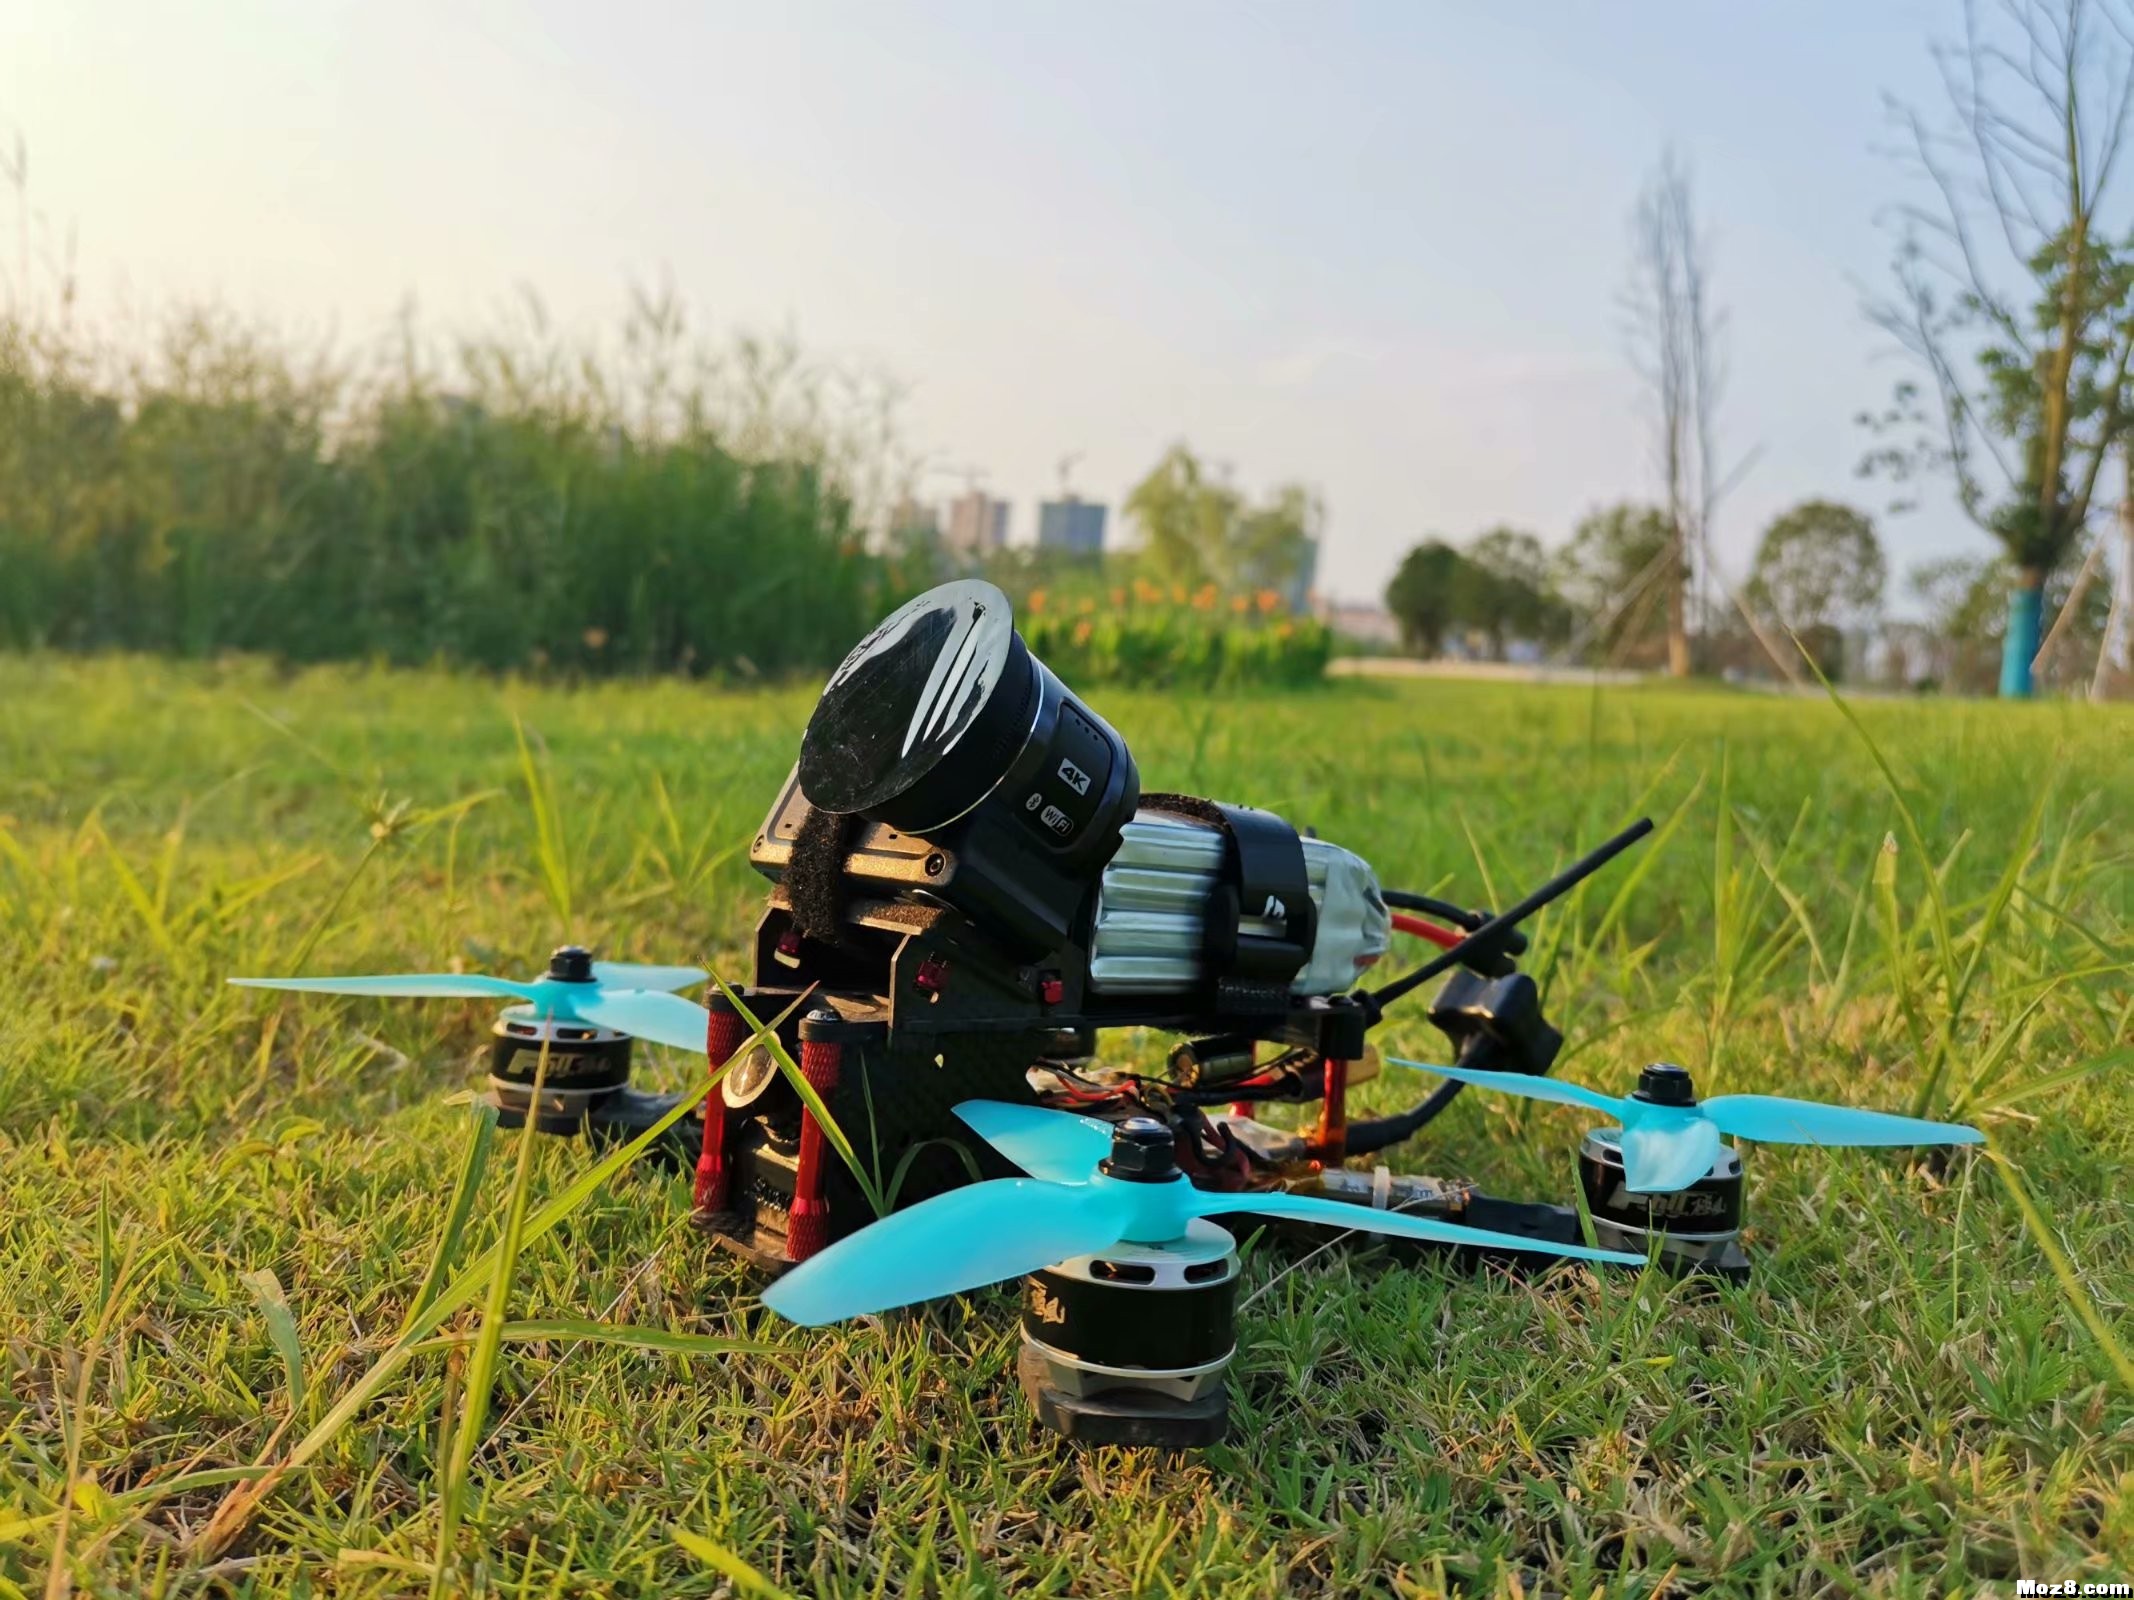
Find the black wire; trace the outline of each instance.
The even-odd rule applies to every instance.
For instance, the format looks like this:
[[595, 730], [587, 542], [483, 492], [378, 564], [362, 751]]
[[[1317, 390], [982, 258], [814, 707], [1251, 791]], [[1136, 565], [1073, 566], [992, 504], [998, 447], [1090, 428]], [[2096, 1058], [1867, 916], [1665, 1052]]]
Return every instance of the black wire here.
[[1352, 1155], [1370, 1154], [1411, 1138], [1445, 1109], [1466, 1085], [1456, 1080], [1448, 1080], [1431, 1093], [1423, 1102], [1405, 1112], [1381, 1118], [1349, 1123], [1346, 1133], [1346, 1151]]
[[1392, 889], [1382, 889], [1382, 898], [1389, 907], [1425, 913], [1470, 931], [1487, 921], [1487, 913], [1467, 909], [1426, 894]]
[[[1312, 1097], [1311, 1087], [1306, 1084], [1302, 1071], [1303, 1066], [1318, 1059], [1316, 1051], [1296, 1048], [1259, 1066], [1247, 1078], [1194, 1086], [1168, 1086], [1168, 1092], [1175, 1104], [1200, 1107], [1238, 1102], [1279, 1103], [1301, 1102]], [[1272, 1079], [1263, 1083], [1247, 1080]]]
[[[1485, 910], [1470, 910], [1432, 896], [1408, 891], [1383, 889], [1380, 896], [1389, 907], [1426, 914], [1470, 932], [1486, 925], [1492, 915]], [[1505, 937], [1502, 947], [1505, 953], [1516, 956], [1525, 953], [1528, 943], [1524, 934], [1515, 930]]]

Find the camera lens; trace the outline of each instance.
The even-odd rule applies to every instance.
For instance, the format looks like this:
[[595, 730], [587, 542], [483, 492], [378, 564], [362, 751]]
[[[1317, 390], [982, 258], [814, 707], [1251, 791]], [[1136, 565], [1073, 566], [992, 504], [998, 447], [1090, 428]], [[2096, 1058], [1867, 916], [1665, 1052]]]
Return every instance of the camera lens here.
[[1014, 817], [1016, 832], [1051, 853], [1080, 856], [1086, 847], [1108, 857], [1138, 797], [1138, 778], [1123, 740], [1073, 696], [1030, 651], [1015, 628], [1008, 598], [988, 581], [967, 579], [938, 586], [900, 608], [857, 645], [832, 676], [811, 717], [801, 745], [798, 779], [810, 804], [829, 813], [856, 814], [912, 834], [929, 837], [967, 817], [991, 797]]

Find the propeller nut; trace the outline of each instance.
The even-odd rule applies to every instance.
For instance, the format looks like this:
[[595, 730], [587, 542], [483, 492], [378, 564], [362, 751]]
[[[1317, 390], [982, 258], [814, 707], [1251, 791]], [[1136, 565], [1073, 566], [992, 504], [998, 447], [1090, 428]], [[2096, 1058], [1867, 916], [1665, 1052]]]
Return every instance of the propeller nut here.
[[1646, 1066], [1641, 1070], [1634, 1098], [1650, 1104], [1674, 1107], [1690, 1107], [1697, 1103], [1693, 1081], [1686, 1069], [1673, 1063], [1657, 1062]]
[[1133, 1182], [1166, 1182], [1179, 1174], [1173, 1135], [1167, 1123], [1154, 1117], [1136, 1116], [1116, 1124], [1113, 1130], [1111, 1154], [1100, 1166], [1100, 1171], [1111, 1177]]
[[593, 959], [589, 949], [576, 945], [563, 945], [552, 952], [546, 976], [551, 980], [572, 983], [589, 983], [593, 981]]

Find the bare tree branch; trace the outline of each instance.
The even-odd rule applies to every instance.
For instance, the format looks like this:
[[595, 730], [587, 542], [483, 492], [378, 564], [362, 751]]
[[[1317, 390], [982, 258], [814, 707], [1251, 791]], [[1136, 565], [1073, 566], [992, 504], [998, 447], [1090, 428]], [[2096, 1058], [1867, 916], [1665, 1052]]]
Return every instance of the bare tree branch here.
[[[2120, 0], [1963, 0], [1959, 41], [1932, 50], [1956, 138], [1908, 108], [1891, 106], [1907, 138], [1906, 164], [1924, 177], [1934, 204], [1900, 207], [1895, 299], [1869, 303], [1869, 315], [1926, 372], [1940, 416], [1938, 441], [1916, 430], [1924, 419], [1902, 402], [1876, 425], [1914, 430], [1910, 441], [1876, 452], [1867, 465], [1903, 477], [1937, 464], [1952, 470], [1965, 514], [2003, 540], [2030, 587], [2082, 536], [2104, 456], [2117, 448], [2134, 417], [2123, 396], [2134, 346], [2124, 307], [2134, 275], [2121, 257], [2127, 243], [2106, 216], [2134, 113], [2134, 6]], [[2001, 483], [1990, 496], [1975, 470], [1989, 462]], [[1997, 236], [2009, 260], [1990, 260], [1981, 240]]]
[[1725, 378], [1720, 342], [1724, 319], [1710, 303], [1709, 242], [1697, 228], [1689, 170], [1676, 151], [1668, 149], [1649, 180], [1632, 215], [1632, 276], [1622, 298], [1633, 365], [1644, 381], [1653, 407], [1655, 465], [1664, 486], [1672, 567], [1666, 587], [1670, 671], [1680, 677], [1689, 671], [1687, 605], [1691, 556], [1703, 547], [1703, 535], [1716, 507], [1716, 418]]

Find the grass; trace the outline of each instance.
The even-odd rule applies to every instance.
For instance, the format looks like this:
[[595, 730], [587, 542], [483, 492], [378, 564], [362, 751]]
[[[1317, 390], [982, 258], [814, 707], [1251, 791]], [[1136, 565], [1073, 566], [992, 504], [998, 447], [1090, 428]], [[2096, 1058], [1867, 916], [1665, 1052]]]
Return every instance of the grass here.
[[[599, 1182], [582, 1147], [491, 1132], [469, 1104], [482, 1007], [281, 999], [224, 988], [230, 973], [434, 967], [528, 972], [567, 933], [622, 959], [702, 959], [735, 976], [760, 889], [738, 853], [790, 763], [808, 692], [615, 683], [569, 692], [424, 673], [0, 656], [0, 1360], [0, 1594], [1243, 1595], [1969, 1593], [1981, 1585], [2134, 1573], [2134, 1388], [2118, 1369], [2133, 1338], [2134, 720], [2123, 709], [1780, 700], [1722, 693], [1367, 684], [1214, 702], [1100, 692], [1151, 784], [1267, 804], [1372, 857], [1390, 882], [1501, 902], [1637, 812], [1660, 819], [1657, 837], [1538, 923], [1533, 965], [1572, 1041], [1561, 1073], [1605, 1086], [1664, 1055], [1718, 1089], [1795, 1091], [1981, 1120], [1998, 1158], [1752, 1151], [1753, 1284], [1702, 1296], [1653, 1280], [1479, 1281], [1328, 1251], [1302, 1265], [1253, 1249], [1230, 1444], [1197, 1457], [1071, 1449], [1034, 1426], [1014, 1386], [1012, 1299], [994, 1291], [848, 1329], [808, 1334], [753, 1312], [751, 1279], [687, 1228], [687, 1179], [630, 1168]], [[1397, 1161], [1517, 1195], [1566, 1195], [1577, 1115], [1469, 1095]], [[1388, 1026], [1388, 1054], [1435, 1055], [1420, 1009]], [[1357, 1094], [1365, 1109], [1404, 1103], [1421, 1088], [1390, 1071]], [[651, 1051], [646, 1076], [679, 1087], [692, 1067]]]

